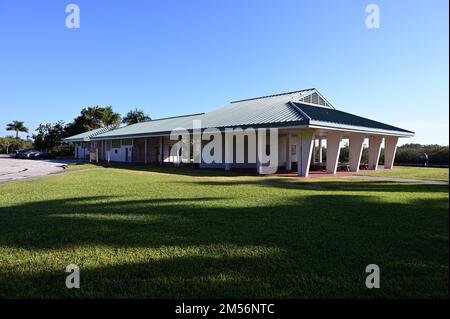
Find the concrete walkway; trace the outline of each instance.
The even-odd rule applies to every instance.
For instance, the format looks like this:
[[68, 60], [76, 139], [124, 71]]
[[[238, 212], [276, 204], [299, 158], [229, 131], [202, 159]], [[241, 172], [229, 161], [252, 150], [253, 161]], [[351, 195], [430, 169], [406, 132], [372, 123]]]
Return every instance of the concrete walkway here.
[[436, 185], [449, 185], [449, 181], [437, 181], [423, 180], [407, 179], [390, 177], [374, 176], [373, 176], [351, 175], [353, 176], [345, 176], [348, 178], [363, 179], [367, 180], [384, 181], [394, 182], [411, 183], [421, 184]]

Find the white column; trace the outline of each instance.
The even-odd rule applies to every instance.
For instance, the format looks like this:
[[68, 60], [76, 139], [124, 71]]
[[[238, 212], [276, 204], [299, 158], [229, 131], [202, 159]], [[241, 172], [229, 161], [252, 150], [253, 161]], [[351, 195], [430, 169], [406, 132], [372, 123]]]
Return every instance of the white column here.
[[358, 134], [352, 134], [349, 138], [349, 153], [350, 171], [353, 172], [358, 172], [359, 170], [361, 159], [363, 148], [364, 139], [364, 135]]
[[377, 170], [378, 168], [378, 164], [381, 151], [381, 147], [383, 139], [383, 137], [378, 135], [374, 136], [370, 136], [369, 139], [369, 159], [368, 166], [369, 164], [369, 169]]
[[385, 137], [384, 150], [384, 168], [387, 169], [392, 169], [394, 162], [397, 146], [398, 141], [398, 137], [392, 136], [387, 136]]
[[96, 146], [96, 163], [100, 162], [99, 161], [99, 157], [98, 146]]
[[316, 140], [314, 136], [313, 138], [313, 142], [312, 157], [312, 162], [315, 163], [316, 163]]
[[307, 177], [309, 173], [310, 166], [314, 140], [314, 129], [301, 129], [298, 134], [297, 155], [297, 166], [298, 170], [297, 174], [300, 176]]
[[135, 162], [133, 156], [134, 158], [134, 138], [132, 138], [131, 141], [132, 141], [131, 148], [128, 148], [129, 155], [128, 158], [129, 162]]
[[291, 152], [292, 144], [292, 136], [290, 132], [288, 132], [286, 138], [286, 169], [287, 171], [291, 171], [292, 169], [292, 150]]
[[233, 134], [229, 133], [225, 133], [225, 150], [224, 148], [225, 153], [224, 158], [225, 158], [224, 169], [227, 171], [229, 171], [231, 167], [231, 163], [233, 162]]
[[256, 139], [257, 140], [256, 147], [256, 168], [257, 174], [262, 175], [263, 173], [263, 167], [259, 154], [261, 149], [263, 153], [264, 151], [265, 153], [265, 149], [262, 149], [262, 145], [259, 144], [263, 142], [262, 141], [260, 138], [259, 134], [257, 134]]
[[323, 155], [322, 146], [323, 148], [322, 142], [322, 138], [319, 138], [319, 163], [322, 163], [323, 161]]
[[340, 151], [341, 133], [336, 131], [330, 131], [327, 135], [327, 146], [326, 167], [327, 173], [334, 174], [336, 174], [339, 157]]
[[260, 176], [264, 174], [264, 169], [263, 164], [261, 160], [266, 152], [266, 145], [267, 141], [266, 138], [262, 138], [262, 134], [266, 134], [265, 130], [264, 129], [264, 133], [257, 130], [256, 139], [256, 168], [257, 172]]

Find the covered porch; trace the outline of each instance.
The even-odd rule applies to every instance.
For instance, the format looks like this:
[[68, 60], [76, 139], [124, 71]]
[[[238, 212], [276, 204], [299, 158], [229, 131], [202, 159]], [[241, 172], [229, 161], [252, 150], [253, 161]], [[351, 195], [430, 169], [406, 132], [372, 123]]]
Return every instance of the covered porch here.
[[[303, 129], [290, 129], [280, 130], [278, 152], [279, 150], [279, 174], [286, 174], [290, 175], [294, 173], [300, 176], [307, 177], [311, 174], [317, 175], [330, 174], [334, 175], [338, 173], [357, 173], [360, 169], [373, 170], [378, 170], [379, 166], [381, 151], [384, 145], [384, 169], [392, 169], [394, 161], [399, 136], [383, 134], [367, 133], [341, 130], [305, 128]], [[344, 159], [340, 159], [341, 151], [345, 145], [348, 150], [348, 156]], [[365, 161], [361, 160], [364, 148], [367, 148], [368, 157]]]

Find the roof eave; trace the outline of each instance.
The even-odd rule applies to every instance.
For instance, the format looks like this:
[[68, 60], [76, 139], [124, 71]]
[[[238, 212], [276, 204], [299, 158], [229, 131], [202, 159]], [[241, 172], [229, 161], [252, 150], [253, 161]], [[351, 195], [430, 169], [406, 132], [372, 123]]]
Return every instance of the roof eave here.
[[[265, 123], [244, 125], [224, 126], [219, 126], [216, 128], [222, 131], [229, 127], [231, 129], [240, 128], [244, 129], [249, 128], [276, 128], [280, 129], [301, 128], [308, 128], [308, 123], [307, 119], [302, 121], [279, 122], [275, 123]], [[115, 139], [136, 138], [151, 137], [168, 136], [172, 133], [177, 134], [176, 130], [172, 131], [164, 131], [152, 132], [136, 134], [129, 134], [113, 135], [103, 136], [101, 135], [91, 138], [91, 140], [104, 140]], [[187, 131], [192, 134], [193, 129], [187, 129], [185, 130], [180, 130], [179, 133], [183, 133]], [[202, 131], [204, 129], [210, 128], [212, 127], [202, 127]]]
[[81, 142], [84, 140], [82, 139], [76, 139], [66, 138], [61, 140], [64, 142]]
[[61, 140], [64, 142], [85, 142], [90, 141], [90, 138], [86, 137], [82, 138], [74, 138], [68, 137], [70, 138], [65, 138]]
[[[222, 130], [226, 128], [242, 128], [244, 129], [250, 127], [256, 128], [260, 127], [285, 129], [286, 128], [312, 128], [343, 131], [367, 134], [384, 135], [402, 137], [413, 137], [415, 132], [404, 131], [386, 130], [373, 128], [349, 125], [327, 122], [310, 120], [274, 123], [263, 123], [255, 125], [241, 125], [225, 127], [218, 127]], [[93, 137], [89, 140], [105, 140], [112, 139], [135, 138], [167, 136], [175, 132], [165, 131], [136, 134], [128, 134], [108, 136], [100, 136]], [[186, 131], [192, 132], [192, 128]], [[201, 128], [206, 129], [207, 127]]]
[[336, 123], [326, 122], [314, 120], [309, 120], [309, 127], [313, 128], [317, 128], [332, 129], [344, 131], [358, 132], [368, 134], [386, 135], [393, 136], [409, 138], [410, 137], [414, 137], [415, 133], [410, 131], [406, 131], [386, 130], [374, 128], [358, 126], [349, 125]]

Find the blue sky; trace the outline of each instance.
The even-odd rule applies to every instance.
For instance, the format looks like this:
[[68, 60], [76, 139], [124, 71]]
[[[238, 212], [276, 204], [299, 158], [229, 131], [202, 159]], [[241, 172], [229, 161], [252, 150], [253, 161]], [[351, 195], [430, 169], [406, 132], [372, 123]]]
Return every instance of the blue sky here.
[[[213, 110], [232, 100], [313, 87], [318, 88], [337, 108], [415, 131], [416, 137], [400, 142], [438, 143], [448, 145], [449, 101], [448, 0], [418, 1], [363, 1], [355, 0], [265, 1], [260, 0], [122, 1], [79, 0], [67, 1], [52, 0], [42, 1], [0, 0], [0, 136], [12, 133], [5, 131], [6, 123], [20, 119], [33, 131], [40, 122], [71, 121], [85, 106], [112, 105], [115, 111], [124, 114], [131, 108], [140, 107], [154, 118]], [[70, 2], [79, 5], [81, 16], [80, 29], [67, 29], [65, 8]], [[365, 27], [366, 7], [371, 2], [380, 6], [380, 29], [369, 29]]]

